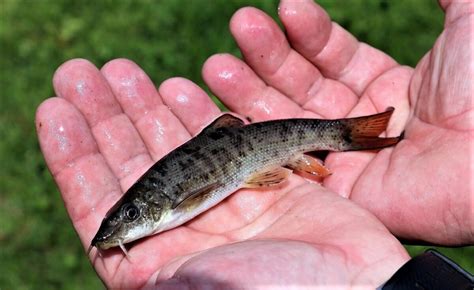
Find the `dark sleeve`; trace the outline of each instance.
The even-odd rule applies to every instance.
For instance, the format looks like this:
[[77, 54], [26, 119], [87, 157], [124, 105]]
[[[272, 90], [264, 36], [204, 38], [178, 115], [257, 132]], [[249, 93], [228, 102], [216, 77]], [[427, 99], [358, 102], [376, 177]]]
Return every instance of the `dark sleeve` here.
[[457, 289], [462, 290], [467, 289], [474, 290], [474, 279], [473, 275], [463, 269], [457, 264], [433, 249], [429, 249], [424, 253], [411, 259], [405, 264], [383, 285], [377, 289], [387, 290], [424, 289], [438, 290], [439, 289]]

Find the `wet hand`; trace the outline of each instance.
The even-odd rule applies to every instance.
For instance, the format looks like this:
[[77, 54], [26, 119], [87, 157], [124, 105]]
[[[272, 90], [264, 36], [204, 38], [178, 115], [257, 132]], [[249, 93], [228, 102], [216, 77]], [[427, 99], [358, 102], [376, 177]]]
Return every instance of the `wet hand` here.
[[397, 136], [405, 129], [405, 139], [394, 148], [388, 148], [377, 152], [355, 152], [330, 154], [325, 162], [333, 174], [323, 182], [326, 187], [352, 200], [371, 211], [394, 233], [401, 238], [421, 240], [448, 245], [471, 244], [474, 240], [474, 226], [472, 222], [472, 193], [474, 189], [471, 180], [472, 164], [466, 158], [472, 151], [472, 90], [473, 68], [468, 59], [472, 59], [470, 24], [466, 6], [472, 6], [472, 2], [462, 4], [445, 0], [441, 6], [447, 9], [445, 30], [432, 49], [420, 62], [415, 69], [397, 64], [391, 57], [376, 49], [360, 42], [336, 23], [332, 23], [324, 10], [312, 1], [282, 1], [279, 8], [279, 17], [286, 31], [285, 35], [269, 16], [254, 8], [243, 8], [234, 15], [230, 24], [231, 31], [242, 52], [245, 62], [227, 54], [214, 55], [205, 63], [203, 76], [211, 90], [231, 109], [256, 121], [279, 118], [304, 117], [338, 118], [371, 114], [383, 111], [391, 105], [396, 108], [387, 132], [388, 136]]
[[[117, 248], [98, 253], [96, 247], [88, 254], [99, 276], [109, 288], [137, 288], [158, 285], [180, 289], [187, 283], [221, 289], [225, 286], [254, 287], [260, 285], [364, 285], [373, 288], [388, 279], [409, 257], [402, 246], [373, 215], [345, 199], [294, 174], [282, 187], [263, 190], [240, 190], [218, 205], [185, 225], [128, 245], [129, 259]], [[56, 97], [44, 101], [37, 110], [36, 125], [41, 148], [48, 166], [57, 184], [73, 224], [86, 251], [102, 220], [109, 209], [143, 172], [168, 152], [194, 135], [206, 124], [221, 113], [203, 90], [188, 80], [176, 78], [164, 82], [157, 90], [145, 73], [134, 63], [123, 59], [109, 62], [100, 70], [86, 60], [70, 60], [58, 68], [53, 80]]]

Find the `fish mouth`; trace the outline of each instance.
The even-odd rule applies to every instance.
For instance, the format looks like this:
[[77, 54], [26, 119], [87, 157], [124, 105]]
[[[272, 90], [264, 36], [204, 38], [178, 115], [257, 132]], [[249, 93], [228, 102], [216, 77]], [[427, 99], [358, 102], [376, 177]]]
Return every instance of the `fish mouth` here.
[[101, 226], [98, 231], [93, 238], [87, 252], [88, 255], [95, 246], [98, 250], [105, 250], [113, 247], [118, 246], [123, 242], [118, 239], [114, 239], [113, 236], [117, 229], [118, 228], [104, 228]]
[[112, 247], [119, 246], [122, 242], [121, 240], [117, 239], [118, 240], [113, 239], [109, 239], [112, 234], [111, 232], [110, 234], [105, 236], [98, 232], [92, 240], [90, 246], [90, 248], [95, 247], [101, 250], [105, 250], [110, 248]]
[[91, 247], [96, 247], [99, 249], [107, 249], [116, 246], [120, 244], [119, 238], [117, 238], [117, 234], [120, 230], [122, 225], [120, 222], [110, 222], [114, 220], [112, 220], [105, 218], [100, 225], [98, 230], [93, 238], [91, 242]]
[[96, 247], [100, 254], [100, 251], [110, 249], [108, 248], [116, 247], [118, 246], [127, 257], [129, 259], [129, 255], [127, 250], [124, 245], [123, 240], [117, 239], [119, 240], [105, 241], [95, 241], [95, 239], [93, 239], [87, 251], [87, 255], [89, 255], [93, 248]]
[[92, 240], [90, 245], [87, 251], [87, 254], [88, 256], [94, 247], [98, 249], [100, 253], [101, 250], [106, 250], [113, 247], [120, 246], [122, 249], [123, 247], [123, 242], [120, 240], [109, 240], [103, 239], [105, 240], [100, 239], [96, 239], [96, 237]]

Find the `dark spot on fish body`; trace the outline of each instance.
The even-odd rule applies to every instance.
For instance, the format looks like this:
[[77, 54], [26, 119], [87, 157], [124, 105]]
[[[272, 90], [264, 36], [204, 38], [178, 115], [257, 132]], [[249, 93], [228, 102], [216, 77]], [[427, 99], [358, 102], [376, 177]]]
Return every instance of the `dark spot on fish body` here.
[[187, 154], [191, 154], [197, 150], [200, 150], [200, 147], [198, 146], [191, 147], [189, 146], [184, 146], [180, 149], [183, 153]]
[[236, 149], [240, 149], [241, 146], [243, 142], [243, 139], [242, 134], [235, 134], [233, 138], [231, 139], [231, 143]]
[[204, 152], [196, 152], [192, 155], [194, 160], [190, 167], [191, 168], [193, 173], [200, 172], [210, 171], [215, 170], [217, 169], [217, 165], [215, 161], [215, 156], [219, 156], [220, 154], [219, 153], [213, 154], [211, 151], [215, 150], [219, 151], [221, 149], [217, 148], [215, 148], [210, 151], [208, 151]]
[[238, 170], [242, 165], [244, 163], [239, 159], [237, 159], [234, 161], [235, 163]]
[[219, 164], [224, 164], [230, 160], [230, 158], [229, 154], [227, 150], [223, 148], [218, 148], [220, 149], [215, 149], [210, 152], [215, 151], [215, 152], [212, 156], [218, 163]]
[[178, 160], [178, 165], [182, 171], [183, 170], [186, 169], [188, 167], [186, 162], [181, 160]]
[[176, 186], [179, 192], [183, 192], [184, 191], [183, 187], [181, 183], [177, 183]]
[[283, 124], [279, 131], [278, 129], [277, 131], [279, 135], [281, 143], [282, 142], [287, 142], [289, 137], [291, 134], [290, 130], [289, 132], [289, 126], [287, 124]]
[[244, 149], [246, 147], [247, 150], [251, 151], [255, 150], [253, 145], [253, 141], [252, 140], [248, 140], [245, 144], [244, 147], [245, 145]]
[[201, 152], [199, 151], [197, 151], [192, 154], [192, 158], [196, 160], [199, 160], [207, 158], [207, 156]]
[[229, 175], [232, 169], [232, 165], [233, 166], [231, 161], [229, 159], [228, 161], [223, 163], [220, 168], [221, 172], [222, 172], [223, 176], [225, 176]]
[[166, 162], [162, 162], [155, 164], [156, 166], [151, 167], [151, 171], [157, 173], [161, 176], [164, 177], [166, 175], [168, 167], [167, 168]]
[[231, 129], [224, 127], [220, 128], [218, 128], [213, 131], [209, 132], [207, 136], [211, 139], [215, 141], [217, 141], [227, 136], [233, 136], [233, 131], [232, 133]]
[[219, 140], [225, 136], [219, 131], [221, 130], [215, 130], [208, 134], [208, 137], [211, 139], [215, 141]]
[[150, 190], [151, 191], [146, 191], [144, 195], [146, 200], [148, 201], [153, 200], [153, 198], [154, 192]]
[[303, 139], [305, 138], [305, 135], [306, 133], [303, 127], [299, 126], [301, 127], [298, 127], [297, 132], [296, 130], [298, 138]]
[[263, 136], [260, 136], [256, 138], [256, 142], [261, 143], [263, 143], [264, 139]]
[[344, 130], [343, 134], [342, 135], [342, 139], [346, 142], [350, 144], [351, 142], [352, 144], [352, 135], [351, 130]]
[[224, 136], [232, 137], [236, 134], [234, 134], [234, 129], [232, 128], [221, 128], [222, 132], [222, 134], [226, 135]]
[[209, 170], [209, 175], [214, 176], [216, 176], [217, 172], [217, 171], [214, 167], [213, 169]]
[[161, 184], [160, 180], [155, 176], [154, 175], [150, 175], [146, 180], [146, 185], [151, 188], [158, 188]]

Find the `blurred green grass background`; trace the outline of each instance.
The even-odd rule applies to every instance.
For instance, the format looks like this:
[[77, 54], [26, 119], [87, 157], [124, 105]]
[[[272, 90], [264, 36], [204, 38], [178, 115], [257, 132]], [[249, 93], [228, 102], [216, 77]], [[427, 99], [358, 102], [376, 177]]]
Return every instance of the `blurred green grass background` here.
[[[200, 72], [201, 66], [207, 57], [217, 52], [229, 52], [240, 56], [235, 44], [228, 31], [228, 20], [237, 9], [244, 6], [256, 6], [276, 18], [278, 1], [274, 0], [251, 1], [247, 0], [217, 1], [199, 0], [134, 1], [130, 0], [108, 1], [0, 0], [0, 165], [0, 289], [91, 289], [104, 288], [85, 256], [64, 209], [59, 193], [46, 167], [38, 146], [34, 126], [34, 110], [44, 99], [53, 95], [51, 79], [56, 68], [66, 60], [79, 57], [88, 59], [100, 67], [113, 58], [123, 57], [131, 59], [143, 68], [157, 84], [172, 76], [184, 76], [204, 87]], [[360, 39], [392, 55], [398, 62], [413, 66], [431, 46], [442, 29], [443, 15], [436, 2], [430, 0], [372, 1], [355, 0], [349, 1], [319, 0], [320, 4], [328, 11], [332, 18]], [[440, 248], [441, 251], [470, 271], [474, 273], [474, 250], [470, 248]], [[423, 246], [410, 246], [409, 251], [413, 255], [425, 250]]]

